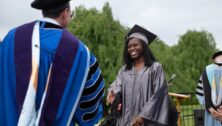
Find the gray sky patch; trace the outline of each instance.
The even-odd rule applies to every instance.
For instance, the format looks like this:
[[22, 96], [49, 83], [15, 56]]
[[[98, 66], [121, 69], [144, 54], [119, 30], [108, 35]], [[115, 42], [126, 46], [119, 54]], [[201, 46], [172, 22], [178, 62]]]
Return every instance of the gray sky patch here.
[[[173, 0], [134, 0], [109, 0], [110, 5], [112, 9], [114, 18], [120, 21], [124, 26], [132, 27], [135, 23], [143, 26], [149, 30], [157, 34], [161, 40], [165, 42], [169, 45], [177, 44], [180, 35], [184, 34], [188, 30], [205, 30], [213, 34], [218, 48], [222, 50], [222, 35], [221, 37], [222, 29], [222, 13], [221, 15], [222, 10], [221, 6], [222, 2], [221, 0], [194, 0], [196, 1], [190, 0], [183, 1]], [[19, 2], [15, 0], [3, 0], [0, 5], [0, 40], [4, 37], [10, 29], [33, 20], [41, 18], [41, 12], [37, 10], [31, 8], [30, 4], [33, 0], [19, 0]], [[82, 5], [88, 8], [95, 7], [100, 11], [104, 4], [108, 0], [72, 0], [71, 3], [72, 9], [76, 6]]]

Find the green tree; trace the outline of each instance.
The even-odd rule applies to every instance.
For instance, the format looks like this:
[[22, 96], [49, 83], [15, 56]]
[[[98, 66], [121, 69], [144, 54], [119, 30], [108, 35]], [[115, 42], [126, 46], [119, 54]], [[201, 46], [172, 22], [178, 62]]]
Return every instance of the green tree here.
[[94, 8], [92, 8], [88, 10], [82, 6], [75, 8], [75, 16], [69, 27], [69, 30], [87, 45], [92, 53], [97, 57], [99, 63], [102, 70], [102, 72], [106, 82], [106, 87], [114, 80], [119, 69], [122, 64], [122, 56], [124, 40], [124, 37], [126, 33], [126, 29], [125, 27], [121, 25], [119, 21], [113, 19], [112, 12], [110, 7], [108, 3], [106, 3], [103, 8], [101, 12], [97, 10]]
[[152, 51], [154, 55], [158, 62], [160, 62], [162, 64], [166, 77], [166, 78], [170, 78], [171, 75], [169, 75], [173, 73], [171, 73], [170, 64], [172, 67], [170, 60], [171, 60], [171, 56], [173, 56], [169, 53], [171, 53], [170, 49], [171, 49], [170, 47], [158, 38], [154, 40], [150, 46], [150, 48]]
[[213, 36], [209, 32], [205, 31], [186, 31], [188, 32], [181, 36], [180, 37], [178, 44], [172, 47], [172, 53], [170, 54], [174, 54], [171, 59], [173, 66], [171, 69], [176, 73], [177, 77], [175, 84], [172, 89], [175, 91], [181, 92], [185, 92], [190, 91], [194, 92], [196, 87], [197, 82], [202, 72], [206, 65], [211, 63], [211, 55], [216, 51], [215, 42]]

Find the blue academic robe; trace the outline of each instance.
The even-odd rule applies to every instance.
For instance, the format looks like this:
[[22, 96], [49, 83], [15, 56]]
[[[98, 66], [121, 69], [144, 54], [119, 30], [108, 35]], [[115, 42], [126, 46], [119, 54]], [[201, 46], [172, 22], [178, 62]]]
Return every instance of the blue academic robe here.
[[[222, 68], [214, 64], [209, 64], [211, 65], [208, 65], [203, 73], [200, 78], [198, 82], [197, 88], [196, 91], [196, 95], [198, 100], [200, 104], [206, 108], [205, 111], [204, 126], [222, 126], [222, 122], [214, 118], [213, 117], [206, 109], [210, 109], [208, 108], [209, 106], [207, 105], [210, 105], [210, 107], [214, 107], [209, 104], [213, 104], [212, 101], [211, 96], [211, 92], [207, 92], [203, 90], [207, 90], [207, 87], [204, 87], [208, 85], [211, 91], [211, 89], [214, 75], [214, 71], [222, 71]], [[220, 85], [220, 83], [216, 83], [216, 87], [219, 87]], [[208, 97], [209, 96], [211, 97]]]
[[[50, 65], [53, 64], [51, 75], [42, 110], [40, 114], [40, 118], [39, 125], [53, 125], [57, 126], [72, 125], [78, 124], [84, 126], [92, 126], [97, 123], [102, 116], [102, 107], [101, 103], [104, 92], [104, 81], [96, 59], [93, 55], [89, 53], [87, 47], [79, 40], [67, 31], [59, 26], [48, 22], [41, 21], [39, 30], [40, 36], [40, 47], [35, 47], [40, 49], [40, 56], [37, 91], [36, 95], [35, 110], [39, 111], [41, 103], [43, 99], [43, 94], [46, 89], [46, 84], [48, 76]], [[21, 112], [23, 103], [26, 96], [26, 93], [31, 72], [31, 39], [33, 27], [35, 22], [31, 22], [14, 29], [9, 32], [0, 45], [0, 126], [13, 126], [17, 125]]]

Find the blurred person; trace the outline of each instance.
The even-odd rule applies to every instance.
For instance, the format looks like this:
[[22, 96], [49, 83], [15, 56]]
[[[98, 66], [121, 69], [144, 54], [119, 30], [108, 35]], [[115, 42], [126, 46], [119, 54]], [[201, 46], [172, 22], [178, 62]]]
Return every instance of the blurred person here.
[[221, 126], [222, 116], [222, 111], [221, 113], [222, 108], [220, 107], [222, 102], [222, 51], [217, 51], [219, 52], [214, 53], [212, 57], [213, 63], [208, 65], [207, 65], [198, 82], [197, 88], [196, 91], [196, 95], [198, 99], [200, 104], [204, 106], [206, 111], [205, 112], [205, 118], [204, 125], [207, 126]]

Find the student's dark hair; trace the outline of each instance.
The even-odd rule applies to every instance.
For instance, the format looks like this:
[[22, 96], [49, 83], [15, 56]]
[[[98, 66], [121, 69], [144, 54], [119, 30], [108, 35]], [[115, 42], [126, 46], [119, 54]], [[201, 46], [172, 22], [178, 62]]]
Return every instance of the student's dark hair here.
[[65, 10], [66, 8], [70, 9], [70, 4], [69, 3], [65, 5], [64, 6], [52, 9], [48, 10], [42, 10], [42, 13], [44, 17], [53, 18], [58, 18], [59, 17], [61, 12]]
[[[154, 57], [152, 52], [149, 48], [147, 44], [142, 40], [138, 39], [141, 44], [142, 44], [142, 48], [143, 50], [142, 54], [144, 57], [144, 66], [149, 67], [156, 61], [155, 57]], [[130, 56], [128, 52], [128, 44], [129, 40], [133, 39], [132, 38], [128, 40], [125, 42], [125, 45], [123, 55], [124, 59], [124, 63], [126, 66], [125, 70], [131, 70], [133, 66], [133, 60]]]

